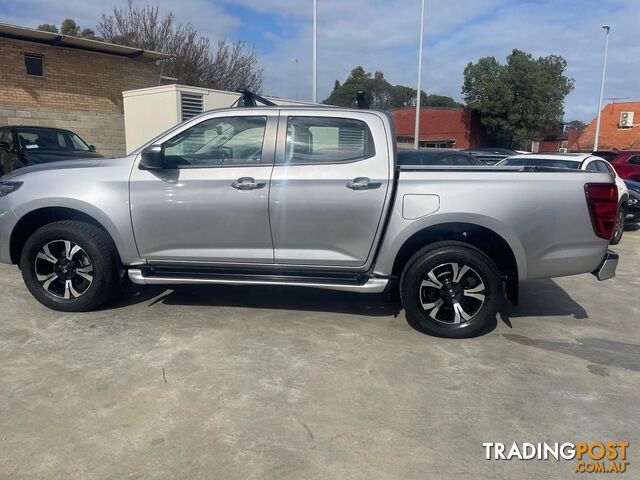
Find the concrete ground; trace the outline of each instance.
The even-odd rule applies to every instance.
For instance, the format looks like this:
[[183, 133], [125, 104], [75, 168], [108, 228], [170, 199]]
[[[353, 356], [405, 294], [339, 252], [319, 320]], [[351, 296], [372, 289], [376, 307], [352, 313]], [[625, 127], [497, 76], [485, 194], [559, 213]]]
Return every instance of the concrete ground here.
[[639, 478], [640, 386], [640, 284], [639, 280], [640, 232], [627, 232], [617, 250], [621, 256], [617, 279], [600, 283], [589, 275], [524, 283], [521, 305], [506, 312], [493, 331], [479, 338], [453, 341], [426, 336], [409, 327], [402, 312], [381, 297], [296, 289], [227, 287], [142, 290], [101, 311], [87, 314], [58, 314], [39, 305], [28, 294], [15, 267], [0, 266], [0, 479], [287, 479], [468, 478], [551, 479], [584, 477], [575, 473], [576, 461], [485, 461], [482, 442], [527, 442], [630, 441], [628, 472], [619, 478]]

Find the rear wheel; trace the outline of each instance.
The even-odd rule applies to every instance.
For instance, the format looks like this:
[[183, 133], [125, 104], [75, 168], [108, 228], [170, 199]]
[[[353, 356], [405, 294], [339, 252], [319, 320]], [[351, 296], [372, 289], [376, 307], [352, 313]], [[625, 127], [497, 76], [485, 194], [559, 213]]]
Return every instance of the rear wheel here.
[[626, 211], [624, 206], [620, 206], [617, 213], [613, 236], [610, 242], [611, 245], [616, 245], [620, 242], [623, 235], [625, 222], [626, 218]]
[[25, 245], [21, 254], [20, 265], [24, 281], [31, 294], [42, 304], [54, 310], [75, 312], [93, 310], [107, 301], [117, 289], [117, 274], [114, 248], [110, 239], [104, 231], [87, 223], [75, 221], [60, 221], [43, 226], [30, 236]]
[[417, 252], [408, 263], [401, 277], [400, 290], [403, 304], [408, 320], [419, 329], [425, 333], [452, 338], [466, 337], [482, 331], [494, 320], [502, 298], [502, 290], [499, 272], [491, 260], [482, 252], [461, 242], [439, 242]]

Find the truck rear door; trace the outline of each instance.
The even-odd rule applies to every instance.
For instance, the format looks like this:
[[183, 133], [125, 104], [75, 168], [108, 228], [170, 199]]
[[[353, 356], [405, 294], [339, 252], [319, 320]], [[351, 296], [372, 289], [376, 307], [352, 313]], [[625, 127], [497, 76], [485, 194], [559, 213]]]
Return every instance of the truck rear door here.
[[367, 267], [371, 260], [371, 252], [380, 230], [393, 172], [385, 124], [381, 117], [370, 112], [335, 112], [329, 109], [310, 112], [306, 110], [292, 110], [280, 111], [275, 163], [271, 181], [269, 209], [276, 264], [346, 267]]

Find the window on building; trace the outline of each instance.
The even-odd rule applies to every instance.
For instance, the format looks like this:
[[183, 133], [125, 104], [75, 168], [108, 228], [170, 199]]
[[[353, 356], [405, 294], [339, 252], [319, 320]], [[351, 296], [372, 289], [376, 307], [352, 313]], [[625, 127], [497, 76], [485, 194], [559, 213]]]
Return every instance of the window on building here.
[[26, 54], [24, 55], [26, 71], [27, 75], [36, 76], [44, 76], [43, 56], [35, 54]]

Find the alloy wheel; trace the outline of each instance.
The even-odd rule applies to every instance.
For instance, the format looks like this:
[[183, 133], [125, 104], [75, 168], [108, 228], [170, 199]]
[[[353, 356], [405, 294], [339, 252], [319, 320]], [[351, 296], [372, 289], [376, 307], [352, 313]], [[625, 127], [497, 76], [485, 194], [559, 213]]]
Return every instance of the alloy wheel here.
[[471, 321], [484, 305], [487, 293], [485, 283], [480, 275], [471, 267], [462, 263], [444, 263], [430, 270], [421, 284], [419, 290], [419, 301], [425, 311], [431, 319], [444, 324], [453, 325]]
[[618, 238], [622, 233], [624, 228], [625, 220], [626, 215], [624, 209], [620, 208], [618, 212], [615, 225], [614, 230], [613, 238]]
[[78, 298], [85, 294], [93, 283], [94, 271], [92, 262], [88, 254], [77, 244], [68, 240], [54, 240], [44, 245], [41, 250], [37, 253], [35, 261], [35, 275], [42, 288], [52, 296], [62, 299], [71, 299]]

